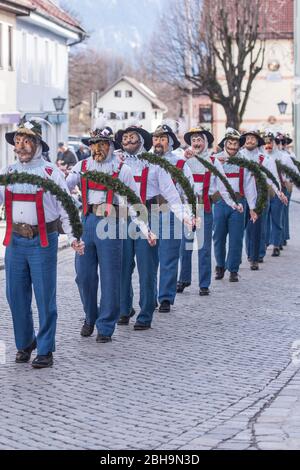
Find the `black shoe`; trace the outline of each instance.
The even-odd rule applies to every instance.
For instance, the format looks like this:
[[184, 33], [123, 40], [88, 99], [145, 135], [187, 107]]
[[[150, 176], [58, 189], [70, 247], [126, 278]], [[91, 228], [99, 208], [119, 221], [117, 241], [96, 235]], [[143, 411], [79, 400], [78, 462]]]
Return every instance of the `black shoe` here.
[[264, 264], [264, 258], [259, 258], [258, 262], [262, 264], [263, 262]]
[[259, 266], [258, 262], [252, 262], [250, 268], [252, 271], [256, 271], [259, 270]]
[[274, 248], [273, 250], [272, 257], [279, 257], [280, 255], [280, 248]]
[[284, 241], [283, 244], [283, 246], [287, 246], [287, 241]]
[[151, 325], [147, 325], [136, 322], [134, 326], [134, 330], [138, 331], [139, 329], [139, 331], [151, 329]]
[[32, 367], [38, 369], [40, 369], [50, 367], [53, 365], [53, 356], [52, 352], [45, 355], [38, 355], [32, 362]]
[[163, 313], [167, 313], [170, 312], [171, 308], [170, 307], [170, 302], [167, 300], [163, 300], [159, 308], [159, 312]]
[[280, 251], [283, 251], [283, 245], [280, 245], [279, 247]]
[[94, 330], [94, 326], [88, 325], [85, 321], [82, 327], [80, 333], [82, 337], [87, 337], [91, 336]]
[[232, 282], [239, 282], [238, 273], [234, 272], [231, 272], [230, 274], [229, 281]]
[[209, 288], [200, 288], [199, 295], [202, 296], [207, 296], [211, 293], [210, 292]]
[[36, 349], [37, 345], [36, 340], [36, 338], [29, 347], [22, 350], [17, 351], [15, 362], [18, 363], [26, 363], [30, 361], [32, 351]]
[[134, 309], [132, 307], [132, 309], [129, 316], [128, 315], [124, 315], [120, 316], [120, 317], [117, 323], [119, 325], [128, 325], [129, 323], [130, 318], [132, 318], [135, 314], [136, 313]]
[[192, 283], [184, 282], [179, 281], [177, 284], [177, 293], [183, 293], [183, 292], [185, 288], [190, 286], [191, 284]]
[[217, 265], [216, 269], [216, 273], [215, 280], [220, 280], [224, 278], [225, 273], [225, 269], [222, 267], [218, 267]]
[[112, 338], [110, 336], [106, 336], [99, 333], [98, 333], [96, 338], [96, 342], [99, 343], [105, 343], [112, 342]]
[[247, 259], [250, 264], [252, 261], [250, 257], [247, 258]]

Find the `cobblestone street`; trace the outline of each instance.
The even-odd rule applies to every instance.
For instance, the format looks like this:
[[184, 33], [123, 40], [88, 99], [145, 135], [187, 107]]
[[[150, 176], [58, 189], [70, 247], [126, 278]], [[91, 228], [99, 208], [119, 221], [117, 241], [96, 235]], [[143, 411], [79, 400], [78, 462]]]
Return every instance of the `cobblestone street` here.
[[[14, 364], [15, 352], [11, 318], [5, 298], [5, 272], [0, 270], [1, 315], [0, 320], [0, 340], [6, 343], [6, 364], [0, 364], [0, 449], [228, 449], [300, 449], [300, 360], [298, 354], [300, 347], [300, 277], [299, 204], [291, 203], [292, 239], [280, 258], [272, 258], [269, 249], [266, 263], [262, 265], [259, 272], [250, 272], [247, 261], [242, 265], [240, 284], [229, 284], [227, 275], [222, 282], [213, 281], [212, 294], [209, 298], [199, 298], [195, 273], [193, 285], [179, 296], [171, 314], [156, 313], [152, 331], [133, 331], [133, 324], [117, 328], [112, 344], [96, 344], [95, 332], [91, 338], [81, 338], [79, 333], [83, 317], [82, 309], [74, 279], [74, 253], [69, 249], [61, 251], [59, 257], [58, 299], [59, 315], [55, 363], [53, 369], [33, 370], [30, 364]], [[137, 293], [137, 277], [134, 285]]]

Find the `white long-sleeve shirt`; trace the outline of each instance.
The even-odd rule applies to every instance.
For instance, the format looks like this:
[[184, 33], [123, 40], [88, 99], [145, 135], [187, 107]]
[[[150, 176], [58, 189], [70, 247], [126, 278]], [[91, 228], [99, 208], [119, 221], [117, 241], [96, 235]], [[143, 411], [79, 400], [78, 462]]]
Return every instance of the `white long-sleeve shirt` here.
[[[190, 212], [183, 205], [179, 194], [169, 173], [168, 173], [158, 165], [151, 164], [147, 161], [139, 159], [138, 155], [130, 155], [125, 152], [121, 155], [125, 162], [131, 169], [134, 176], [138, 176], [140, 177], [144, 168], [148, 167], [149, 169], [147, 181], [146, 198], [147, 201], [152, 199], [160, 195], [166, 200], [171, 211], [175, 214], [178, 219], [182, 221], [184, 217], [190, 217]], [[139, 189], [141, 183], [137, 183]]]
[[[264, 159], [262, 163], [262, 165], [268, 169], [273, 175], [276, 179], [280, 186], [281, 182], [280, 177], [278, 171], [275, 159], [271, 157], [271, 156], [268, 152], [264, 151], [263, 155]], [[271, 186], [275, 193], [279, 196], [280, 191], [274, 183], [268, 178], [267, 177], [267, 182], [269, 186]]]
[[[206, 172], [209, 171], [197, 158], [193, 157], [187, 159], [187, 164], [192, 172], [194, 183], [194, 192], [196, 196], [203, 196], [203, 182], [199, 182], [195, 181], [197, 175], [205, 175]], [[235, 203], [230, 196], [226, 188], [220, 179], [211, 172], [209, 191], [210, 196], [218, 192], [224, 200], [230, 207], [234, 208]], [[208, 161], [211, 165], [215, 166], [218, 171], [226, 178], [221, 162], [215, 158], [211, 159], [211, 157], [206, 154], [203, 158]]]
[[[116, 172], [119, 172], [118, 179], [128, 187], [140, 198], [140, 195], [131, 170], [129, 166], [125, 164], [122, 165], [120, 170], [120, 162], [118, 158], [113, 155], [106, 161], [98, 162], [92, 157], [86, 159], [87, 164], [86, 171], [96, 171], [105, 173], [111, 175]], [[72, 169], [66, 180], [69, 189], [73, 190], [76, 186], [80, 186], [82, 169], [82, 161], [79, 161]], [[100, 204], [105, 203], [107, 198], [107, 191], [103, 190], [94, 190], [88, 189], [88, 205]], [[128, 208], [129, 214], [134, 222], [141, 230], [143, 234], [147, 237], [149, 229], [147, 224], [137, 217], [137, 214], [133, 207], [129, 203]], [[113, 198], [113, 204], [117, 205], [124, 206], [126, 202], [124, 197], [118, 194], [114, 193]]]
[[[237, 165], [227, 164], [228, 156], [224, 150], [218, 154], [215, 155], [216, 159], [217, 159], [222, 163], [224, 171], [235, 193], [240, 193], [240, 178], [239, 176], [241, 168]], [[254, 177], [249, 170], [245, 168], [244, 171], [243, 183], [245, 196], [250, 209], [250, 210], [254, 210], [256, 206], [257, 196], [257, 192], [256, 185]], [[237, 176], [228, 178], [229, 173]], [[235, 157], [243, 157], [239, 152]]]
[[[38, 176], [52, 180], [66, 192], [70, 194], [62, 172], [53, 164], [45, 161], [42, 157], [27, 163], [23, 163], [17, 162], [1, 170], [0, 174], [25, 173]], [[74, 239], [68, 215], [61, 204], [56, 197], [49, 192], [43, 193], [43, 204], [46, 223], [52, 222], [60, 217], [64, 231], [68, 236], [70, 244]], [[35, 226], [38, 225], [36, 202], [29, 202], [13, 201], [12, 213], [13, 223], [24, 223]], [[31, 194], [35, 194], [39, 188], [33, 185], [16, 183], [18, 184], [9, 185], [7, 189], [14, 193]], [[0, 186], [0, 205], [5, 202], [5, 190], [4, 186]]]

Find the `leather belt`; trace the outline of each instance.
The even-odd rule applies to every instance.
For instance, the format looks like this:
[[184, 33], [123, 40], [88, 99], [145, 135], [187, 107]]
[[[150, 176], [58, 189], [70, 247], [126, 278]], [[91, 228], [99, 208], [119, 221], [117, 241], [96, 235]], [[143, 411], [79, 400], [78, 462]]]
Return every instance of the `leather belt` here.
[[[213, 202], [214, 203], [215, 203], [221, 200], [222, 198], [221, 194], [218, 192], [214, 193], [211, 197], [211, 198]], [[235, 192], [236, 197], [238, 202], [240, 202], [243, 198], [239, 192]]]
[[[198, 195], [196, 197], [198, 205], [199, 204], [204, 204], [203, 195]], [[209, 196], [210, 202], [214, 202], [213, 200], [213, 196]]]
[[[38, 235], [39, 235], [39, 229], [37, 224], [33, 226], [29, 224], [23, 223], [13, 223], [12, 226], [12, 231], [17, 234], [25, 238], [31, 239]], [[47, 223], [46, 222], [46, 227], [47, 233], [51, 233], [59, 231], [58, 227], [59, 219], [57, 219], [51, 222]]]
[[[88, 206], [88, 213], [92, 213], [98, 217], [105, 217], [107, 216], [106, 212], [106, 208], [107, 204], [106, 202], [98, 204], [93, 204]], [[120, 206], [115, 204], [112, 205], [114, 209], [111, 213], [110, 216], [112, 216], [118, 218], [120, 217]]]

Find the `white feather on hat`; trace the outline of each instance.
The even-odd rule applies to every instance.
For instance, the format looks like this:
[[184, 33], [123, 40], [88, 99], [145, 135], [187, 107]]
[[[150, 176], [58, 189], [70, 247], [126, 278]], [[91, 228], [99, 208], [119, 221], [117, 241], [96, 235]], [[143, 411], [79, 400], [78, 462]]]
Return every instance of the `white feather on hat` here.
[[108, 126], [107, 120], [104, 114], [101, 114], [95, 119], [94, 124], [94, 129], [103, 129]]

